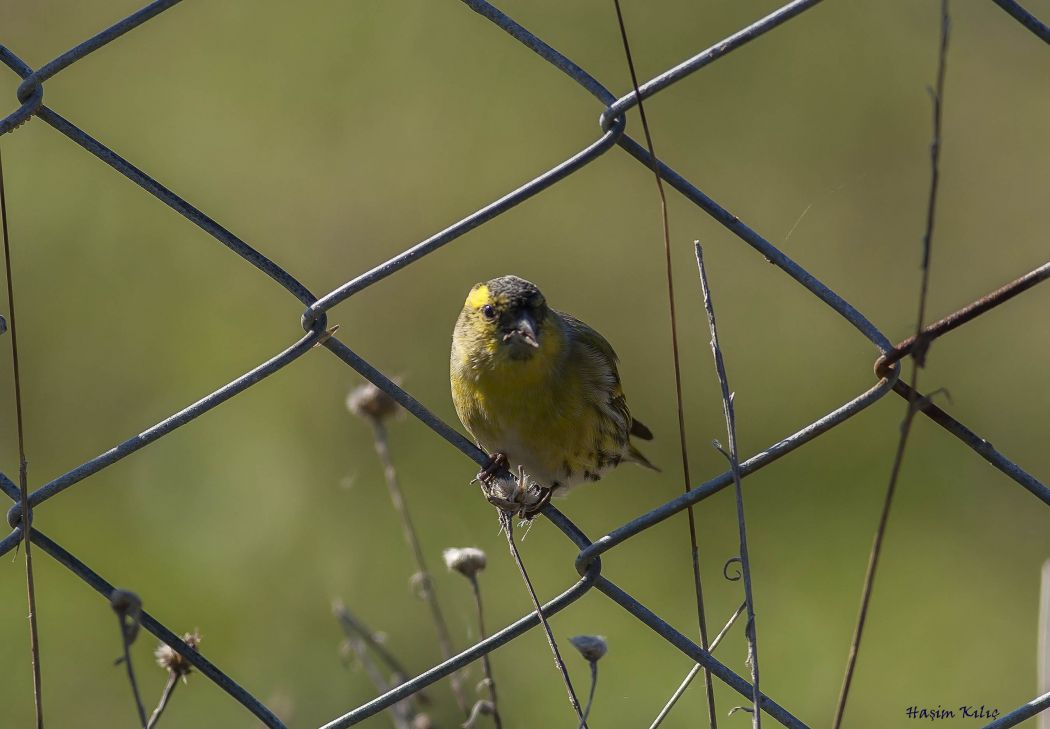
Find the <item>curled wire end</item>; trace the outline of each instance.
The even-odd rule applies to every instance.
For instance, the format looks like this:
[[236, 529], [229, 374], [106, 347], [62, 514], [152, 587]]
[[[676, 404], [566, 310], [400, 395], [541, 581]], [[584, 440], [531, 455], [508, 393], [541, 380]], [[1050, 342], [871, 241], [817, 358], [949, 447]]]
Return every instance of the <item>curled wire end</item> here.
[[738, 568], [735, 573], [731, 574], [728, 571], [731, 565], [735, 563], [741, 563], [742, 561], [739, 556], [734, 556], [726, 561], [723, 567], [723, 576], [730, 581], [737, 581], [741, 579], [742, 575], [741, 571]]
[[736, 712], [740, 711], [748, 713], [753, 713], [753, 708], [745, 706], [736, 706], [728, 711], [728, 716], [732, 716]]

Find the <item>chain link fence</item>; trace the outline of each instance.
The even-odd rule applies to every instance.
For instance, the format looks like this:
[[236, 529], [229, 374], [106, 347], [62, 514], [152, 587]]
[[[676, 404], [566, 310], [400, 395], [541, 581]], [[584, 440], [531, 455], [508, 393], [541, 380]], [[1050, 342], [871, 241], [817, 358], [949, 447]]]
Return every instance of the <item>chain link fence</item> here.
[[[23, 79], [16, 94], [21, 105], [0, 121], [0, 135], [12, 132], [34, 115], [194, 223], [274, 281], [306, 307], [301, 319], [305, 334], [266, 361], [211, 394], [36, 489], [28, 497], [29, 509], [37, 509], [50, 499], [225, 402], [320, 345], [397, 400], [404, 408], [478, 465], [486, 465], [487, 456], [327, 329], [327, 312], [336, 305], [554, 185], [618, 146], [641, 163], [639, 173], [648, 173], [654, 163], [645, 147], [626, 133], [626, 114], [641, 100], [633, 92], [618, 98], [579, 66], [485, 0], [462, 0], [467, 6], [573, 80], [603, 106], [597, 137], [592, 143], [548, 171], [380, 265], [318, 297], [286, 270], [43, 103], [46, 80], [176, 5], [179, 0], [158, 0], [34, 70], [5, 46], [0, 45], [0, 61]], [[657, 160], [654, 167], [667, 183], [837, 313], [882, 353], [875, 367], [876, 383], [790, 436], [772, 444], [740, 464], [740, 475], [749, 475], [843, 423], [892, 391], [909, 400], [920, 398], [921, 412], [1043, 503], [1050, 506], [1050, 489], [974, 432], [899, 380], [899, 362], [913, 351], [914, 337], [895, 346], [861, 312], [663, 161]], [[542, 513], [580, 550], [574, 564], [581, 578], [543, 606], [545, 615], [555, 614], [595, 588], [740, 695], [750, 700], [751, 685], [603, 574], [600, 556], [642, 532], [729, 486], [734, 480], [729, 470], [592, 541], [554, 507], [547, 504]], [[324, 725], [328, 729], [352, 726], [438, 681], [538, 625], [538, 616], [533, 612], [438, 665]], [[638, 86], [641, 99], [647, 99], [814, 7], [821, 0], [796, 0]], [[270, 728], [285, 726], [269, 708], [172, 631], [143, 610], [140, 625], [173, 649]], [[1050, 278], [1049, 262], [924, 329], [926, 341], [943, 336], [1013, 297]], [[35, 527], [30, 541], [109, 600], [115, 586]], [[7, 515], [13, 531], [0, 540], [0, 556], [16, 548], [23, 539], [19, 486], [0, 473], [0, 488], [14, 503]], [[992, 0], [1045, 43], [1050, 44], [1050, 29], [1013, 0]], [[985, 729], [1012, 727], [1050, 706], [1048, 693], [987, 724]], [[784, 704], [762, 694], [762, 709], [784, 727], [807, 727]]]

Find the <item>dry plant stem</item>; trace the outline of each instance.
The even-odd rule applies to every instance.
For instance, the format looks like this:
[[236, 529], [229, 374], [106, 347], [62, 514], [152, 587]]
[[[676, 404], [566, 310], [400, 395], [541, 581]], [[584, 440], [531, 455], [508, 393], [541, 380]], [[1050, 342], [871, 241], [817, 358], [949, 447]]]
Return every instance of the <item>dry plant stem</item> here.
[[168, 680], [164, 688], [158, 704], [150, 716], [148, 721], [145, 725], [147, 729], [154, 729], [156, 726], [179, 682], [179, 677], [177, 673], [173, 672], [169, 672]]
[[[483, 668], [493, 710], [493, 719], [496, 729], [502, 729], [502, 720], [498, 709], [497, 690], [492, 672], [489, 653], [482, 654]], [[484, 620], [484, 615], [479, 583], [476, 574], [469, 574], [468, 578], [472, 587], [476, 608], [479, 630], [479, 639], [483, 640], [487, 637]]]
[[[412, 676], [398, 660], [377, 638], [374, 632], [358, 618], [349, 611], [342, 600], [337, 599], [332, 604], [333, 613], [339, 622], [348, 641], [358, 637], [382, 660], [393, 673], [403, 677]], [[429, 698], [423, 689], [413, 695], [421, 705], [429, 702]]]
[[[430, 573], [427, 568], [421, 546], [397, 477], [397, 473], [390, 456], [386, 428], [379, 419], [371, 419], [376, 451], [384, 470], [384, 474], [393, 506], [401, 518], [404, 536], [411, 549], [424, 584], [423, 598], [430, 608], [443, 657], [447, 660], [453, 656], [452, 642], [448, 628], [438, 602]], [[458, 706], [465, 716], [469, 716], [470, 709], [464, 695], [459, 674], [454, 672], [449, 678], [451, 687]]]
[[121, 613], [117, 615], [122, 639], [123, 649], [123, 660], [131, 687], [140, 721], [140, 726], [147, 727], [147, 721], [144, 708], [132, 664], [130, 652], [130, 641], [125, 626], [124, 617]]
[[[333, 612], [338, 620], [346, 638], [346, 642], [357, 657], [379, 694], [385, 694], [390, 688], [382, 674], [371, 658], [368, 649], [373, 650], [393, 671], [396, 676], [404, 677], [409, 675], [389, 652], [380, 645], [369, 629], [351, 615], [341, 600], [336, 600], [333, 605]], [[410, 729], [410, 718], [404, 708], [409, 704], [407, 699], [390, 707], [390, 714], [396, 729]], [[414, 697], [422, 704], [425, 698], [420, 691]]]
[[[678, 701], [701, 669], [701, 664], [695, 664], [690, 670], [678, 688], [661, 710], [649, 729], [658, 729]], [[741, 604], [711, 643], [710, 652], [714, 651], [739, 617], [746, 610], [746, 602]]]
[[755, 615], [743, 498], [736, 439], [735, 414], [722, 352], [719, 344], [713, 303], [704, 265], [702, 248], [697, 241], [694, 245], [703, 295], [711, 336], [711, 346], [720, 388], [727, 430], [728, 446], [728, 458], [733, 476], [738, 520], [739, 554], [748, 619], [745, 629], [748, 645], [748, 653], [752, 682], [752, 721], [754, 729], [759, 729], [761, 722], [759, 677], [759, 664]]
[[[1050, 689], [1050, 558], [1043, 563], [1041, 570], [1040, 591], [1037, 643], [1037, 682], [1039, 694], [1044, 696]], [[1050, 711], [1042, 711], [1039, 716], [1037, 729], [1050, 729]]]
[[[683, 471], [684, 491], [691, 491], [691, 480], [688, 457], [677, 332], [677, 324], [673, 282], [669, 219], [665, 192], [658, 168], [658, 162], [641, 95], [619, 0], [614, 0], [617, 19], [634, 92], [638, 99], [638, 108], [659, 196], [664, 244], [666, 274], [675, 386], [680, 449]], [[691, 504], [687, 510], [691, 558], [696, 599], [700, 641], [701, 648], [708, 649], [708, 638], [702, 586], [694, 509]], [[703, 668], [710, 724], [712, 729], [718, 726], [713, 687], [710, 670]]]
[[833, 722], [833, 729], [839, 729], [842, 723], [865, 624], [887, 524], [911, 427], [920, 402], [918, 396], [918, 374], [925, 361], [929, 341], [923, 341], [923, 328], [928, 287], [930, 254], [934, 225], [939, 177], [939, 163], [941, 139], [942, 106], [950, 26], [949, 5], [948, 0], [941, 0], [941, 25], [936, 86], [932, 93], [933, 101], [933, 130], [931, 146], [931, 181], [928, 200], [926, 226], [923, 241], [922, 269], [915, 340], [911, 355], [913, 362], [908, 405], [902, 424], [883, 506], [870, 553], [862, 590], [860, 610], [849, 650], [846, 668]]
[[571, 705], [580, 720], [580, 729], [587, 729], [587, 724], [567, 670], [547, 620], [544, 614], [513, 538], [512, 516], [503, 510], [497, 510], [501, 527], [505, 534], [511, 554], [517, 566], [529, 593], [531, 600], [545, 632], [548, 642], [553, 654], [556, 667], [560, 672], [566, 687]]
[[[387, 692], [390, 688], [378, 668], [369, 655], [366, 644], [360, 637], [348, 635], [347, 641], [371, 680], [377, 692], [381, 695]], [[412, 729], [404, 710], [404, 702], [400, 702], [389, 707], [389, 713], [395, 729]]]
[[580, 729], [586, 726], [585, 722], [589, 716], [595, 694], [598, 675], [598, 661], [590, 661], [591, 677], [591, 683], [587, 703], [584, 709], [581, 720]]
[[43, 729], [42, 688], [34, 574], [33, 569], [31, 539], [32, 527], [29, 513], [27, 463], [25, 447], [15, 308], [15, 303], [8, 223], [6, 193], [4, 182], [2, 156], [0, 156], [0, 222], [3, 234], [9, 314], [18, 447], [19, 451], [19, 480], [22, 534], [25, 554], [27, 593], [30, 627], [30, 642], [34, 689], [35, 716], [37, 729]]

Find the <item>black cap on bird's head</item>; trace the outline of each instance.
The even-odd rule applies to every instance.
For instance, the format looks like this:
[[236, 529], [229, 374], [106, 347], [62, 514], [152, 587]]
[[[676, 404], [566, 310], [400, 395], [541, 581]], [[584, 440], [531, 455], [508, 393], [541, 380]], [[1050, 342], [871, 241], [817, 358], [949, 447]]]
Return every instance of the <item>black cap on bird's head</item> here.
[[506, 275], [475, 285], [468, 296], [465, 307], [486, 323], [499, 342], [508, 347], [510, 356], [515, 359], [529, 358], [539, 346], [547, 313], [546, 302], [542, 294], [534, 284], [517, 276]]

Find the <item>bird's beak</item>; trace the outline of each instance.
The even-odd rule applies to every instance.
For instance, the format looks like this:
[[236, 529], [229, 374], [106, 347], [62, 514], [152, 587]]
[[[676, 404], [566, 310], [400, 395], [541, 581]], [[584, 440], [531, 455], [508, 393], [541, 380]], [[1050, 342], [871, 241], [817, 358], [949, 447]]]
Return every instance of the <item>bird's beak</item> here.
[[539, 346], [536, 330], [537, 326], [535, 319], [531, 314], [526, 312], [522, 314], [511, 326], [505, 329], [503, 340], [506, 343], [521, 341], [534, 348], [538, 348]]

